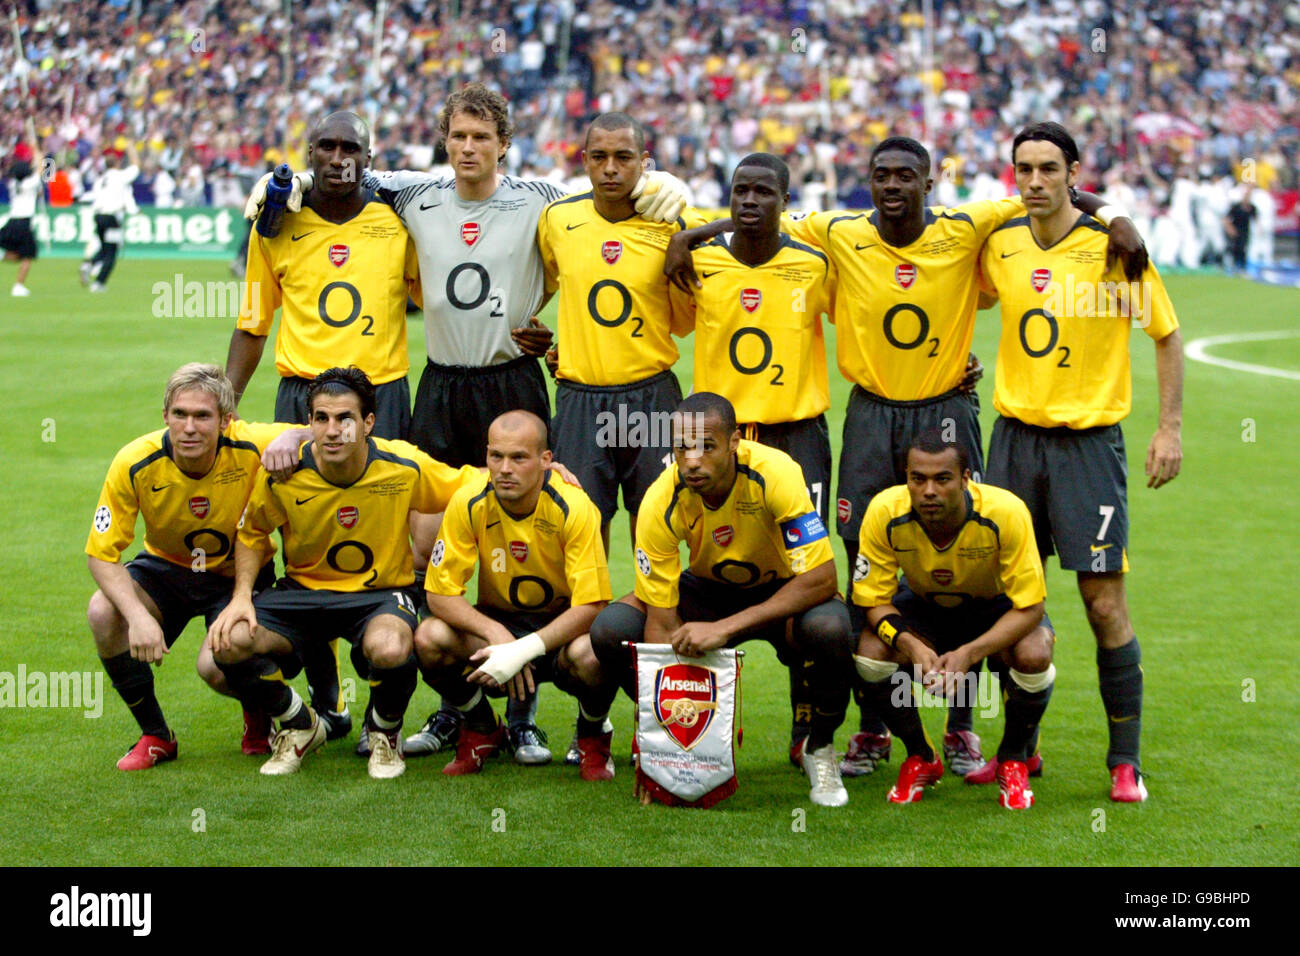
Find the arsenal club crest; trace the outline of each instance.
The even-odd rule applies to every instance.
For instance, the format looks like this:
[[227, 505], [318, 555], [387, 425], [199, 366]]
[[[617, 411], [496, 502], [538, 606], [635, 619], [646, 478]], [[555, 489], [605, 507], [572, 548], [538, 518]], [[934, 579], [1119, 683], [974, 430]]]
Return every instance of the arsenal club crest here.
[[359, 517], [359, 511], [357, 507], [353, 506], [347, 506], [338, 509], [336, 513], [336, 519], [341, 526], [346, 529], [352, 529], [356, 524]]
[[952, 569], [935, 569], [931, 572], [931, 576], [935, 583], [941, 586], [945, 586], [950, 585], [954, 577]]
[[477, 222], [470, 221], [462, 224], [460, 228], [460, 232], [462, 240], [467, 246], [472, 248], [480, 237], [481, 233], [480, 227]]
[[904, 263], [896, 266], [895, 273], [895, 278], [902, 289], [908, 289], [913, 285], [917, 274], [915, 265], [908, 263]]
[[760, 290], [753, 288], [746, 288], [741, 291], [740, 296], [740, 302], [745, 311], [752, 313], [758, 308], [762, 300], [762, 295]]
[[515, 559], [521, 563], [527, 560], [529, 550], [526, 542], [516, 540], [509, 543], [509, 548], [510, 552]]
[[331, 263], [336, 267], [342, 267], [348, 260], [350, 256], [350, 247], [344, 244], [333, 244], [328, 249], [328, 256]]
[[1031, 274], [1031, 283], [1036, 292], [1042, 293], [1051, 281], [1051, 269], [1041, 268], [1033, 270]]
[[601, 251], [603, 259], [607, 264], [612, 266], [618, 261], [621, 256], [622, 250], [622, 243], [618, 240], [609, 240], [603, 242]]
[[189, 499], [188, 503], [189, 509], [194, 516], [199, 519], [206, 517], [210, 509], [210, 502], [208, 498], [203, 496], [197, 496]]
[[734, 536], [734, 528], [728, 524], [715, 529], [712, 533], [713, 539], [718, 546], [724, 547], [732, 541]]
[[659, 723], [683, 750], [691, 750], [706, 733], [716, 712], [718, 692], [716, 672], [699, 665], [676, 663], [660, 669], [655, 676], [655, 713]]
[[837, 500], [837, 514], [840, 522], [845, 523], [849, 521], [852, 513], [852, 506], [850, 501], [844, 497]]

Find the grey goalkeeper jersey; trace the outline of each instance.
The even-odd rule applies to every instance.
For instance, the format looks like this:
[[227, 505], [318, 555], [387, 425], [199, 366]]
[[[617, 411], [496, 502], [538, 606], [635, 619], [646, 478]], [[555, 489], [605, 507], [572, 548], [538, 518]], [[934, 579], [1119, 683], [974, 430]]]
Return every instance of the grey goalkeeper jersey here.
[[403, 221], [416, 246], [423, 292], [427, 355], [432, 362], [444, 365], [479, 367], [511, 361], [523, 355], [508, 333], [529, 323], [544, 295], [544, 271], [536, 240], [538, 220], [546, 204], [567, 194], [548, 182], [502, 176], [496, 192], [486, 200], [466, 201], [457, 196], [454, 179], [407, 171], [366, 172], [362, 185], [375, 190]]

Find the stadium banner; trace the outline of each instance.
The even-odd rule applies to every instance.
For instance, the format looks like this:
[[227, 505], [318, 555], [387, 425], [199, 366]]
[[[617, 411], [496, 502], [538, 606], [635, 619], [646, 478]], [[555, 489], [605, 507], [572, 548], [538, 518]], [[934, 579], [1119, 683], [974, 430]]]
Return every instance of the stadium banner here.
[[744, 653], [731, 649], [714, 650], [698, 658], [681, 659], [669, 644], [633, 644], [632, 649], [638, 685], [635, 749], [639, 789], [659, 801], [673, 806], [709, 807], [731, 795], [737, 789], [733, 742], [738, 739], [741, 659]]
[[[195, 207], [166, 209], [143, 207], [140, 211], [125, 218], [123, 255], [133, 258], [196, 258], [227, 259], [233, 257], [242, 243], [247, 227], [239, 211], [232, 208]], [[41, 254], [53, 257], [82, 258], [87, 242], [95, 238], [94, 215], [89, 204], [69, 207], [42, 207], [32, 219], [32, 226]], [[0, 227], [9, 219], [9, 206], [0, 207]]]

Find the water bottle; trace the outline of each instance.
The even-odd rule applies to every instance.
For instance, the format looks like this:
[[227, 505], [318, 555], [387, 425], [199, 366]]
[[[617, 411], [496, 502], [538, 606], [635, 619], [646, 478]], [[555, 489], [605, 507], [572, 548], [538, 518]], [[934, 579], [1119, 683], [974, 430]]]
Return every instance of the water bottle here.
[[267, 184], [264, 204], [256, 223], [256, 229], [259, 235], [270, 238], [277, 236], [280, 231], [288, 200], [292, 192], [293, 184], [293, 172], [287, 163], [283, 163], [275, 169]]

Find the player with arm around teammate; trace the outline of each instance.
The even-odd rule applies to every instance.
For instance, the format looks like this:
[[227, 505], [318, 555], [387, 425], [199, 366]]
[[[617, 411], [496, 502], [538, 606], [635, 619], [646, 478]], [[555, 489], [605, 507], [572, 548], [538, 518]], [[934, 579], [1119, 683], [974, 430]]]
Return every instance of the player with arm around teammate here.
[[1077, 572], [1078, 585], [1096, 641], [1100, 692], [1108, 720], [1112, 801], [1141, 802], [1148, 796], [1139, 766], [1143, 677], [1140, 650], [1128, 612], [1123, 575], [1128, 571], [1127, 460], [1121, 423], [1131, 410], [1130, 335], [1136, 324], [1155, 342], [1160, 419], [1146, 454], [1147, 487], [1158, 488], [1177, 477], [1180, 469], [1183, 356], [1177, 317], [1157, 271], [1149, 266], [1138, 282], [1130, 282], [1106, 261], [1106, 227], [1070, 206], [1068, 197], [1079, 170], [1078, 145], [1059, 123], [1033, 123], [1013, 140], [1013, 166], [1028, 215], [1007, 223], [991, 235], [981, 260], [984, 289], [1000, 298], [1002, 321], [994, 394], [997, 418], [990, 443], [987, 480], [1017, 494], [1028, 505], [1041, 554], [1059, 552], [1062, 567]]
[[[431, 614], [416, 631], [415, 650], [424, 679], [465, 716], [455, 758], [442, 771], [452, 776], [477, 773], [506, 741], [507, 728], [502, 726], [485, 694], [505, 689], [513, 700], [534, 693], [536, 682], [549, 679], [578, 698], [581, 777], [586, 780], [612, 779], [611, 735], [602, 728], [617, 687], [589, 688], [572, 678], [569, 645], [586, 632], [611, 596], [597, 508], [581, 489], [562, 483], [550, 470], [545, 421], [522, 409], [499, 416], [490, 426], [487, 451], [488, 476], [459, 489], [448, 505], [432, 555], [425, 586]], [[464, 593], [478, 563], [478, 603], [471, 606]]]
[[1005, 727], [996, 765], [1002, 807], [1027, 810], [1035, 801], [1028, 784], [1030, 753], [1054, 683], [1053, 632], [1044, 611], [1045, 582], [1027, 508], [1017, 497], [1002, 489], [973, 482], [964, 446], [947, 441], [935, 428], [912, 439], [907, 456], [907, 484], [884, 490], [873, 498], [861, 528], [851, 599], [867, 613], [854, 662], [869, 696], [908, 751], [888, 801], [903, 804], [920, 801], [924, 787], [937, 783], [945, 770], [926, 735], [911, 690], [912, 670], [928, 692], [975, 701], [976, 664], [984, 659], [999, 676], [1005, 697]]
[[[250, 707], [272, 714], [280, 723], [271, 758], [260, 768], [267, 775], [296, 773], [304, 756], [324, 744], [327, 731], [317, 715], [280, 676], [277, 658], [338, 636], [361, 646], [368, 663], [371, 697], [366, 720], [371, 747], [368, 772], [375, 778], [393, 778], [405, 772], [399, 727], [417, 680], [411, 642], [421, 595], [416, 585], [407, 523], [410, 511], [441, 512], [458, 486], [478, 475], [472, 466], [457, 470], [429, 458], [410, 444], [371, 438], [375, 420], [374, 388], [360, 370], [335, 368], [318, 374], [308, 394], [313, 440], [302, 447], [299, 466], [285, 482], [261, 474], [250, 499], [235, 551], [235, 592], [230, 604], [209, 630], [208, 643], [232, 690]], [[284, 545], [285, 578], [253, 597], [251, 585], [256, 569], [275, 551], [270, 536], [278, 528]]]
[[[230, 599], [233, 583], [233, 547], [239, 523], [265, 451], [271, 469], [287, 466], [307, 432], [289, 425], [266, 425], [232, 420], [235, 404], [232, 386], [217, 366], [191, 362], [171, 375], [164, 393], [164, 429], [140, 437], [118, 451], [105, 479], [86, 546], [89, 570], [98, 587], [88, 605], [88, 618], [103, 667], [140, 726], [141, 738], [116, 764], [123, 770], [145, 769], [177, 756], [178, 745], [157, 701], [150, 664], [159, 665], [191, 619], [202, 614], [210, 625]], [[267, 753], [265, 720], [245, 709], [244, 753]], [[205, 649], [199, 656], [198, 671], [214, 689], [226, 694], [226, 685]], [[120, 558], [133, 539], [137, 516], [144, 518], [144, 552], [123, 565]], [[254, 587], [267, 586], [274, 577], [270, 565], [253, 567]]]
[[[805, 658], [813, 661], [811, 684], [814, 703], [809, 742], [801, 761], [812, 785], [811, 798], [818, 805], [841, 806], [848, 801], [831, 741], [847, 707], [853, 637], [847, 607], [836, 595], [836, 574], [827, 531], [813, 507], [797, 463], [781, 451], [741, 439], [731, 403], [714, 393], [698, 392], [686, 398], [672, 415], [674, 461], [646, 492], [644, 516], [636, 531], [636, 591], [602, 611], [588, 638], [577, 641], [572, 652], [580, 678], [591, 686], [622, 686], [635, 699], [635, 676], [626, 642], [671, 643], [677, 652], [689, 656], [755, 639], [768, 640], [785, 666], [801, 666]], [[680, 568], [679, 544], [688, 543], [689, 569]]]

